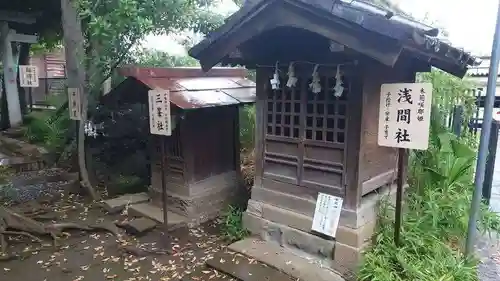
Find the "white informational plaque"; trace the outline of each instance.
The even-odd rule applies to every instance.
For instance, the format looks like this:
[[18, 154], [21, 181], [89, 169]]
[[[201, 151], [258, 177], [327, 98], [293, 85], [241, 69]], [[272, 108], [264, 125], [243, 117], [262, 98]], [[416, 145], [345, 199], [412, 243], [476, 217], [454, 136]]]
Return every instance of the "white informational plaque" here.
[[327, 194], [319, 193], [317, 198], [312, 226], [312, 230], [323, 234], [331, 237], [335, 237], [338, 225], [342, 207], [343, 202], [342, 198]]
[[381, 146], [410, 149], [424, 150], [428, 149], [429, 132], [432, 96], [432, 84], [428, 83], [398, 83], [394, 84], [385, 84], [381, 85], [379, 116], [378, 139], [378, 144]]
[[19, 65], [19, 66], [20, 87], [39, 87], [39, 79], [38, 70], [37, 66], [31, 65]]
[[153, 89], [148, 92], [149, 113], [150, 127], [150, 133], [158, 135], [170, 136], [172, 131], [170, 101], [170, 94], [168, 90], [158, 89]]

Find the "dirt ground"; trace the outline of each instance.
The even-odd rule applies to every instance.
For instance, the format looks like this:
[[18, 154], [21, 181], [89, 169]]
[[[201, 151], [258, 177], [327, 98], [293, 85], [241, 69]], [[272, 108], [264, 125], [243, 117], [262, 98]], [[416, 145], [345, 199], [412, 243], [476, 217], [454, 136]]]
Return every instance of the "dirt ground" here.
[[[179, 280], [183, 275], [191, 274], [196, 268], [201, 276], [190, 276], [194, 280], [235, 280], [209, 268], [199, 270], [205, 266], [205, 260], [213, 258], [214, 254], [224, 249], [226, 245], [219, 234], [217, 222], [211, 222], [194, 229], [181, 228], [168, 233], [171, 240], [168, 247], [173, 254], [162, 254], [132, 255], [119, 248], [114, 236], [108, 233], [100, 232], [91, 233], [80, 231], [69, 231], [65, 237], [59, 239], [59, 248], [55, 249], [51, 244], [50, 237], [46, 237], [42, 246], [37, 242], [32, 241], [28, 238], [14, 237], [9, 240], [9, 253], [19, 253], [22, 258], [5, 261], [0, 261], [1, 280], [46, 281], [74, 281], [89, 280], [94, 281], [109, 280], [124, 281], [147, 280]], [[121, 221], [127, 218], [126, 212], [115, 216], [108, 214], [98, 206], [91, 207], [80, 196], [76, 195], [59, 201], [54, 205], [52, 214], [57, 222], [76, 222], [95, 223], [103, 221]], [[122, 236], [129, 244], [144, 249], [156, 251], [163, 248], [161, 243], [163, 235], [160, 226], [140, 237], [126, 235]], [[32, 251], [41, 247], [41, 250]]]

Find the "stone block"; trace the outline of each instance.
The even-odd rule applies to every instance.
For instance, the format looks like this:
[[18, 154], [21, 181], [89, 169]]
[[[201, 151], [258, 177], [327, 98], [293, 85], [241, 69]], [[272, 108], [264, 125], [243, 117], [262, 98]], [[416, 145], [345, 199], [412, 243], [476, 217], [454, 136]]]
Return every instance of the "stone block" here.
[[264, 241], [273, 242], [281, 246], [300, 250], [306, 253], [317, 256], [319, 258], [332, 257], [335, 244], [335, 241], [321, 238], [313, 234], [298, 230], [284, 225], [278, 224], [245, 212], [243, 216], [243, 221], [245, 228], [246, 228], [253, 233], [260, 236]]
[[129, 205], [147, 202], [149, 199], [148, 195], [145, 193], [138, 193], [136, 194], [130, 194], [124, 195], [111, 199], [104, 201], [104, 207], [108, 212], [113, 213], [121, 212], [127, 205]]
[[[363, 197], [360, 206], [357, 210], [343, 209], [340, 216], [339, 225], [357, 229], [366, 224], [376, 220], [378, 209], [378, 204], [383, 197], [388, 196], [394, 203], [396, 186], [393, 185], [389, 187], [382, 188], [376, 193], [374, 192]], [[315, 207], [315, 200], [304, 198], [257, 186], [254, 186], [252, 190], [252, 200], [263, 202], [277, 207], [295, 212], [313, 218]]]
[[157, 223], [157, 222], [147, 218], [137, 218], [129, 221], [122, 225], [123, 228], [129, 233], [133, 235], [136, 235], [144, 233], [151, 230], [156, 227]]
[[[146, 217], [161, 223], [163, 223], [163, 213], [162, 209], [153, 205], [149, 203], [142, 203], [140, 204], [132, 205], [128, 210], [130, 216], [142, 217]], [[173, 228], [180, 227], [187, 224], [188, 219], [185, 217], [172, 212], [168, 212], [167, 216], [168, 220], [168, 225]]]
[[[169, 210], [183, 216], [188, 217], [190, 225], [196, 225], [217, 217], [227, 206], [233, 202], [237, 188], [235, 184], [236, 174], [234, 171], [214, 176], [202, 181], [181, 187], [184, 189], [181, 193], [171, 190], [167, 190], [167, 205]], [[160, 207], [162, 203], [161, 199], [162, 195], [160, 190], [151, 187], [150, 192], [152, 198], [153, 204]]]
[[341, 243], [336, 243], [335, 248], [333, 261], [331, 262], [332, 268], [339, 272], [344, 276], [350, 276], [354, 274], [359, 266], [362, 258], [363, 251], [369, 245], [367, 244], [360, 247], [355, 248]]
[[[262, 217], [267, 220], [299, 230], [310, 233], [311, 231], [313, 219], [311, 217], [300, 214], [284, 209], [260, 202], [260, 205], [262, 209]], [[376, 224], [376, 220], [369, 222], [357, 229], [355, 229], [339, 225], [337, 229], [336, 237], [336, 241], [354, 247], [358, 247], [369, 241], [372, 236]], [[254, 200], [249, 200], [255, 202]]]
[[252, 193], [251, 198], [254, 200], [272, 204], [281, 208], [291, 210], [304, 215], [313, 216], [315, 208], [315, 201], [284, 193], [261, 187], [255, 186], [252, 189]]
[[331, 269], [325, 267], [321, 264], [299, 256], [287, 249], [279, 246], [274, 243], [262, 241], [254, 238], [248, 238], [232, 244], [228, 247], [230, 250], [238, 252], [250, 257], [258, 261], [266, 264], [283, 272], [297, 280], [308, 281], [344, 281], [344, 279]]
[[260, 217], [262, 217], [263, 207], [262, 208], [263, 203], [252, 199], [251, 198], [248, 202], [247, 207], [247, 212], [257, 216]]

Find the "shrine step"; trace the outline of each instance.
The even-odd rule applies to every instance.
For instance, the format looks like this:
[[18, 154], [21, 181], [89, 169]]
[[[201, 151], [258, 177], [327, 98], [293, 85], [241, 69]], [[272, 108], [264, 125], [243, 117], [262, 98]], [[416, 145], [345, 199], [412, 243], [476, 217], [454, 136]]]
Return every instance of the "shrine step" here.
[[103, 206], [109, 213], [116, 213], [120, 212], [128, 206], [141, 203], [147, 202], [149, 199], [148, 194], [143, 192], [144, 193], [128, 194], [123, 195], [110, 199], [104, 201]]
[[277, 281], [294, 281], [298, 280], [274, 268], [236, 252], [227, 251], [215, 254], [213, 259], [208, 260], [206, 263], [209, 267], [213, 268], [220, 272], [228, 274], [242, 281], [264, 281], [268, 280]]
[[[156, 206], [149, 202], [143, 203], [131, 205], [128, 210], [128, 214], [131, 216], [146, 217], [156, 221], [162, 223], [164, 222], [163, 217], [163, 213], [162, 209]], [[168, 224], [170, 230], [178, 228], [187, 225], [188, 218], [172, 212], [168, 211]]]
[[307, 281], [344, 281], [344, 278], [335, 272], [311, 260], [301, 257], [282, 247], [275, 243], [262, 241], [262, 240], [254, 238], [248, 238], [232, 244], [227, 248], [233, 251], [238, 252], [251, 258], [268, 265], [292, 277], [296, 280]]

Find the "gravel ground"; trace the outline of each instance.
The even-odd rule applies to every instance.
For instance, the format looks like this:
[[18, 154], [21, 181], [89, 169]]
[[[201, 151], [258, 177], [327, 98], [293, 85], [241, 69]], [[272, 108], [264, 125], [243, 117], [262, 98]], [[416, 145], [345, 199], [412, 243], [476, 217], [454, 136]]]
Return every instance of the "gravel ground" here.
[[[10, 182], [0, 185], [0, 202], [22, 203], [38, 199], [44, 196], [52, 196], [60, 192], [68, 183], [67, 181], [57, 181], [51, 182], [43, 178], [59, 175], [65, 172], [59, 169], [44, 169], [39, 171], [27, 172], [17, 174], [12, 178]], [[39, 179], [34, 181], [35, 177]]]
[[481, 262], [479, 266], [479, 277], [481, 281], [496, 281], [500, 280], [500, 237], [495, 234], [490, 235], [484, 235], [479, 238], [476, 244], [477, 254], [480, 258]]

